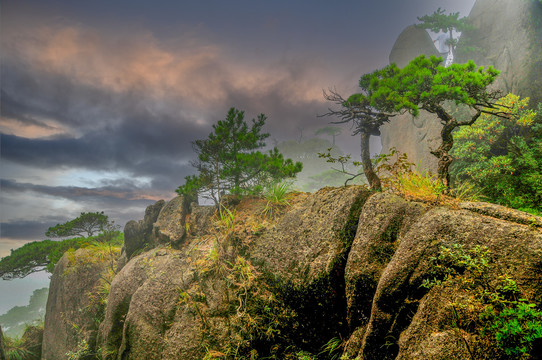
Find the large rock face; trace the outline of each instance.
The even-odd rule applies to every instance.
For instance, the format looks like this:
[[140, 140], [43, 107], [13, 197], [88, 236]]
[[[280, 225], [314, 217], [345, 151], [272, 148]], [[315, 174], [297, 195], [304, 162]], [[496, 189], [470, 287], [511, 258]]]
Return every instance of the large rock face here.
[[185, 260], [181, 260], [182, 254], [175, 250], [158, 249], [146, 252], [132, 259], [117, 275], [112, 283], [104, 320], [100, 328], [99, 345], [103, 350], [105, 359], [163, 359], [162, 351], [167, 342], [165, 338], [168, 332], [169, 328], [173, 326], [179, 292], [184, 282], [189, 281], [192, 274]]
[[462, 62], [471, 59], [475, 61], [477, 65], [493, 66], [502, 72], [496, 82], [496, 86], [506, 93], [511, 92], [523, 96], [528, 96], [532, 98], [533, 103], [542, 101], [542, 45], [542, 3], [534, 0], [477, 0], [468, 18], [475, 28], [465, 32], [462, 36], [460, 44], [474, 47], [473, 51], [462, 51], [459, 47], [458, 61]]
[[[542, 45], [542, 5], [539, 1], [525, 0], [477, 0], [468, 18], [476, 29], [462, 33], [456, 53], [455, 62], [462, 63], [472, 58], [479, 67], [491, 65], [501, 71], [494, 86], [506, 93], [510, 92], [523, 96], [531, 96], [531, 105], [542, 101]], [[407, 114], [394, 117], [390, 123], [381, 128], [382, 152], [387, 153], [389, 148], [394, 147], [408, 155], [410, 161], [425, 169], [436, 172], [437, 160], [429, 151], [439, 146], [441, 126], [437, 117], [423, 111], [417, 118]], [[414, 31], [413, 27], [408, 27], [398, 38], [390, 55], [390, 62], [396, 62], [400, 67], [419, 54], [427, 54], [430, 39], [421, 40], [425, 37]]]
[[[436, 256], [440, 246], [449, 246], [459, 244], [471, 247], [477, 245], [487, 246], [494, 258], [495, 270], [491, 275], [494, 280], [506, 269], [507, 273], [515, 279], [524, 279], [534, 273], [540, 280], [540, 251], [542, 251], [542, 234], [529, 226], [512, 223], [489, 217], [485, 217], [467, 210], [455, 210], [438, 207], [427, 211], [414, 222], [403, 235], [399, 234], [397, 241], [397, 248], [381, 275], [373, 298], [370, 318], [365, 330], [360, 353], [367, 359], [382, 359], [382, 349], [387, 337], [399, 338], [398, 346], [389, 348], [390, 358], [408, 359], [417, 358], [422, 359], [426, 356], [420, 347], [427, 346], [431, 343], [439, 348], [437, 359], [447, 359], [458, 354], [457, 337], [443, 336], [435, 340], [434, 334], [446, 331], [450, 326], [440, 308], [422, 305], [439, 301], [451, 301], [442, 293], [429, 295], [425, 296], [421, 286], [423, 280], [429, 278], [431, 273], [430, 257]], [[539, 300], [541, 287], [539, 281], [527, 286], [526, 292], [532, 294], [531, 298], [536, 304]], [[408, 317], [413, 314], [418, 316], [409, 321]], [[429, 313], [421, 313], [417, 306]], [[420, 331], [420, 327], [426, 327], [424, 331]], [[421, 354], [415, 358], [414, 353]]]
[[125, 251], [128, 258], [130, 258], [135, 252], [143, 249], [148, 245], [152, 246], [152, 239], [154, 223], [156, 222], [161, 211], [165, 204], [165, 200], [161, 200], [147, 207], [145, 213], [144, 219], [137, 222], [133, 220], [126, 223], [124, 230]]
[[419, 28], [414, 25], [411, 25], [406, 28], [403, 31], [399, 36], [394, 44], [389, 56], [389, 63], [395, 63], [398, 67], [403, 67], [416, 57], [422, 54], [429, 56], [433, 55], [440, 56], [440, 54], [435, 47], [431, 38], [425, 29]]
[[[252, 198], [229, 204], [234, 222], [211, 216], [213, 209], [192, 206], [192, 213], [177, 223], [181, 230], [171, 225], [179, 219], [177, 211], [165, 212], [160, 224], [173, 234], [185, 231], [184, 240], [175, 246], [157, 242], [154, 248], [132, 257], [113, 279], [103, 317], [90, 317], [83, 309], [88, 308], [88, 290], [94, 288], [101, 270], [86, 252], [76, 253], [77, 267], [66, 255], [55, 269], [45, 327], [44, 359], [58, 359], [82, 339], [91, 343], [96, 336], [97, 318], [101, 321], [95, 352], [100, 350], [102, 359], [153, 359], [252, 358], [296, 359], [302, 351], [317, 354], [331, 338], [345, 339], [344, 356], [351, 359], [423, 359], [444, 360], [469, 358], [469, 351], [480, 354], [488, 349], [477, 333], [454, 329], [450, 303], [469, 305], [470, 297], [446, 287], [424, 288], [420, 285], [434, 274], [432, 260], [444, 246], [463, 245], [466, 249], [483, 244], [491, 253], [491, 267], [487, 280], [492, 284], [504, 273], [516, 280], [525, 297], [535, 304], [542, 304], [542, 218], [487, 203], [457, 203], [452, 207], [436, 206], [405, 199], [392, 193], [371, 193], [361, 187], [326, 188], [314, 194], [297, 194], [290, 201], [291, 207], [279, 217], [269, 219], [260, 216], [265, 200]], [[468, 315], [459, 314], [459, 322], [468, 320]]]
[[345, 188], [325, 188], [310, 196], [303, 202], [296, 205], [282, 218], [275, 228], [257, 240], [251, 253], [254, 262], [262, 264], [262, 268], [273, 275], [277, 282], [276, 291], [282, 294], [284, 302], [297, 312], [300, 322], [304, 325], [298, 337], [307, 343], [308, 348], [315, 350], [329, 339], [330, 333], [340, 337], [347, 332], [348, 325], [345, 321], [345, 305], [344, 270], [348, 253], [356, 232], [360, 211], [370, 193], [359, 186]]
[[66, 354], [71, 351], [77, 351], [78, 346], [84, 342], [88, 344], [90, 349], [94, 349], [99, 321], [101, 303], [97, 296], [100, 292], [100, 282], [106, 272], [114, 265], [116, 254], [98, 253], [89, 249], [80, 249], [74, 252], [66, 252], [56, 265], [51, 281], [47, 303], [43, 337], [42, 360], [54, 360], [66, 358]]
[[[437, 148], [439, 144], [441, 126], [434, 118], [431, 114], [422, 113], [417, 117], [407, 114], [399, 115], [392, 118], [391, 122], [381, 127], [381, 131], [382, 153], [388, 153], [390, 148], [395, 147], [400, 151], [408, 154], [411, 162], [418, 164], [424, 169], [437, 169], [437, 159], [429, 153], [429, 148]], [[400, 34], [393, 47], [389, 57], [390, 63], [394, 63], [400, 67], [407, 65], [409, 61], [422, 54], [440, 56], [431, 38], [425, 29], [418, 28], [414, 25], [410, 25]]]

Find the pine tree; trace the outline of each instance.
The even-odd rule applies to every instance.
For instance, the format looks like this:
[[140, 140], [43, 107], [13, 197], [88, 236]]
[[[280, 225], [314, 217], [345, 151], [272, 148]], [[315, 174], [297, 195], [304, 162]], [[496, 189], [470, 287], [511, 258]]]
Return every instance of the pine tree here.
[[265, 139], [269, 137], [269, 133], [261, 133], [267, 117], [261, 113], [257, 118], [252, 120], [250, 127], [244, 120], [244, 112], [231, 107], [224, 121], [220, 120], [213, 127], [213, 132], [209, 134], [207, 139], [197, 140], [192, 144], [198, 159], [192, 164], [200, 174], [185, 177], [185, 183], [176, 190], [180, 195], [189, 196], [194, 200], [200, 195], [211, 199], [218, 205], [221, 196], [228, 193], [235, 194], [258, 193], [268, 183], [290, 177], [294, 177], [302, 168], [302, 163], [294, 163], [289, 159], [284, 159], [276, 148], [265, 154], [257, 150], [265, 146]]

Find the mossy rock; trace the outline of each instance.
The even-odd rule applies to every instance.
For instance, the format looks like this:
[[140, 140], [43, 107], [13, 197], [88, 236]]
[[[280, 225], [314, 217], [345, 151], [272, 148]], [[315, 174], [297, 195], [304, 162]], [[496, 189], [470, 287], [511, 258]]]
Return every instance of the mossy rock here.
[[299, 346], [309, 351], [315, 351], [332, 337], [344, 335], [347, 331], [344, 280], [344, 270], [347, 256], [355, 235], [362, 206], [371, 193], [360, 186], [338, 188], [325, 188], [311, 195], [290, 209], [281, 219], [275, 228], [257, 240], [250, 253], [255, 263], [260, 263], [264, 272], [268, 275], [269, 281], [281, 300], [298, 314], [300, 327], [291, 335]]

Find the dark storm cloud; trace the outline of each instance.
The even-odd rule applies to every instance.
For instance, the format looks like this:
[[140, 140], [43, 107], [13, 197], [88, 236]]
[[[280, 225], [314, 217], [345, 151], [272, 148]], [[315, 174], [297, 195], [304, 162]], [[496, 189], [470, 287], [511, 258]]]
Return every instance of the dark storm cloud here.
[[[318, 106], [324, 110], [321, 102], [314, 100], [314, 81], [320, 65], [298, 60], [273, 65], [278, 76], [262, 76], [259, 84], [245, 85], [241, 76], [234, 76], [234, 71], [209, 60], [197, 64], [190, 74], [191, 79], [211, 75], [217, 87], [212, 87], [209, 96], [216, 99], [207, 103], [199, 94], [204, 92], [208, 84], [190, 84], [190, 90], [156, 97], [153, 91], [145, 81], [134, 81], [135, 85], [118, 90], [86, 83], [77, 77], [50, 66], [36, 66], [33, 61], [14, 51], [3, 64], [4, 81], [2, 85], [2, 100], [3, 116], [15, 119], [23, 125], [52, 126], [35, 119], [48, 119], [61, 129], [58, 134], [42, 138], [30, 138], [6, 134], [1, 134], [1, 149], [3, 158], [13, 162], [43, 169], [66, 168], [83, 168], [97, 170], [122, 170], [134, 175], [151, 177], [154, 185], [168, 191], [176, 188], [185, 176], [194, 172], [188, 163], [194, 156], [191, 145], [192, 140], [206, 137], [211, 130], [210, 124], [224, 117], [229, 107], [234, 106], [246, 111], [247, 120], [262, 112], [269, 116], [267, 128], [274, 138], [291, 138], [300, 128], [317, 127], [327, 122], [316, 118]], [[194, 93], [202, 103], [200, 111], [207, 114], [203, 120], [194, 116]], [[156, 102], [164, 104], [157, 108]]]
[[[159, 176], [171, 173], [178, 181], [188, 174], [186, 165], [192, 157], [191, 141], [206, 134], [209, 129], [196, 123], [192, 118], [182, 119], [170, 113], [177, 110], [165, 108], [161, 113], [154, 112], [145, 105], [148, 100], [142, 92], [133, 91], [119, 94], [103, 89], [96, 89], [67, 78], [62, 74], [55, 75], [43, 74], [19, 67], [9, 67], [8, 81], [3, 84], [1, 103], [2, 107], [2, 116], [12, 118], [23, 124], [52, 127], [35, 118], [52, 119], [66, 130], [57, 135], [44, 138], [27, 138], [13, 135], [1, 134], [1, 149], [3, 159], [22, 164], [47, 169], [73, 167], [100, 170], [123, 170], [133, 174], [142, 175]], [[29, 85], [26, 80], [30, 78], [36, 79]], [[56, 96], [50, 96], [51, 89], [54, 89]], [[18, 100], [13, 99], [12, 93], [17, 94]], [[47, 88], [43, 88], [40, 84], [47, 84]], [[77, 134], [68, 134], [68, 130]], [[180, 163], [184, 161], [185, 169]]]
[[[16, 240], [39, 239], [45, 238], [45, 232], [49, 227], [54, 226], [58, 223], [64, 221], [60, 218], [56, 220], [44, 221], [24, 221], [4, 222], [0, 223], [0, 237], [12, 239]], [[25, 243], [22, 243], [18, 246], [21, 246]]]
[[[328, 108], [320, 91], [335, 86], [346, 94], [356, 90], [359, 75], [386, 64], [391, 46], [402, 29], [416, 21], [417, 17], [453, 3], [442, 0], [383, 1], [297, 2], [282, 0], [274, 2], [234, 1], [189, 2], [167, 1], [102, 1], [74, 2], [59, 0], [6, 0], [2, 5], [1, 38], [1, 120], [0, 149], [3, 161], [14, 165], [9, 168], [13, 173], [3, 173], [2, 189], [11, 204], [16, 205], [18, 195], [37, 194], [42, 208], [47, 209], [51, 199], [65, 199], [54, 215], [64, 212], [72, 217], [74, 207], [88, 211], [104, 210], [121, 224], [127, 219], [142, 219], [144, 207], [161, 197], [173, 196], [172, 191], [194, 170], [189, 163], [194, 157], [191, 141], [205, 138], [212, 130], [211, 125], [224, 117], [231, 106], [245, 111], [247, 121], [263, 112], [269, 117], [265, 130], [271, 134], [269, 142], [312, 136], [317, 128], [328, 125], [331, 119], [316, 117]], [[49, 171], [89, 170], [96, 175], [75, 186], [49, 186], [30, 183]], [[4, 221], [2, 236], [19, 237], [41, 234], [52, 224], [50, 219], [21, 220], [20, 211], [16, 220]], [[21, 180], [16, 172], [21, 168], [38, 173]], [[128, 178], [99, 178], [104, 171]], [[345, 134], [343, 138], [353, 142], [357, 154], [357, 140]], [[53, 223], [70, 220], [65, 217]], [[473, 2], [462, 0], [452, 4]]]
[[22, 192], [31, 191], [36, 193], [78, 201], [85, 198], [94, 198], [99, 197], [113, 201], [127, 201], [131, 202], [139, 200], [149, 201], [135, 183], [127, 180], [122, 181], [118, 187], [119, 182], [115, 182], [115, 186], [107, 186], [96, 188], [89, 188], [70, 186], [56, 186], [39, 185], [28, 183], [20, 183], [12, 180], [4, 179], [0, 179], [0, 185], [3, 192]]

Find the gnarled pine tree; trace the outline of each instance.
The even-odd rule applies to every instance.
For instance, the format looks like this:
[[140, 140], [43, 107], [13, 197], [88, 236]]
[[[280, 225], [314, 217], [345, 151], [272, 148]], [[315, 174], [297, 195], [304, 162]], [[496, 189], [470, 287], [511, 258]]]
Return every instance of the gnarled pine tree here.
[[[438, 158], [438, 176], [445, 186], [449, 187], [449, 167], [453, 160], [449, 152], [453, 146], [453, 131], [460, 126], [470, 126], [484, 113], [500, 116], [509, 116], [502, 111], [502, 106], [496, 106], [496, 101], [502, 96], [500, 91], [490, 89], [490, 85], [494, 82], [500, 72], [491, 66], [487, 68], [477, 66], [472, 60], [465, 64], [453, 64], [447, 68], [441, 65], [443, 59], [432, 56], [428, 58], [421, 54], [404, 67], [400, 68], [393, 64], [361, 77], [360, 86], [364, 91], [360, 94], [354, 94], [349, 98], [364, 104], [379, 113], [388, 115], [408, 112], [415, 116], [422, 110], [436, 115], [442, 125], [440, 146], [435, 149], [430, 149], [431, 154]], [[452, 103], [465, 110], [467, 114], [461, 119], [454, 117], [452, 111], [447, 106]]]

